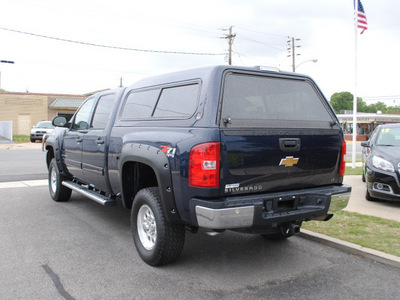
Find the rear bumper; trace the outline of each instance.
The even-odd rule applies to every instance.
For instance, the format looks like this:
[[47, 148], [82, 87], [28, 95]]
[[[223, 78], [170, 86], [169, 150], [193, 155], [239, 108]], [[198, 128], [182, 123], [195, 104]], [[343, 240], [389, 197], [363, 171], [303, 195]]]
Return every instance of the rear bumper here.
[[223, 200], [212, 201], [208, 200], [191, 199], [191, 209], [196, 217], [195, 223], [200, 227], [212, 229], [231, 229], [250, 228], [256, 231], [262, 231], [271, 228], [278, 228], [280, 224], [300, 222], [305, 221], [312, 220], [338, 210], [345, 208], [350, 198], [351, 187], [346, 185], [307, 189], [281, 193], [262, 194], [247, 196], [230, 197]]

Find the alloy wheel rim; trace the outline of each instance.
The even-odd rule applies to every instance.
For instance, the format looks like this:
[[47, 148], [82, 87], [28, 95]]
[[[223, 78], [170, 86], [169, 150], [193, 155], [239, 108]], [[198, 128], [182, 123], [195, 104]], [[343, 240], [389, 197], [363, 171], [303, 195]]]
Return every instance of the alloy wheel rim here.
[[54, 168], [51, 169], [50, 180], [51, 188], [54, 194], [55, 192], [56, 194], [57, 188], [57, 175]]
[[151, 209], [148, 205], [144, 205], [140, 207], [137, 217], [137, 229], [140, 241], [143, 246], [147, 250], [151, 250], [155, 247], [157, 239], [157, 233], [156, 222], [153, 211]]

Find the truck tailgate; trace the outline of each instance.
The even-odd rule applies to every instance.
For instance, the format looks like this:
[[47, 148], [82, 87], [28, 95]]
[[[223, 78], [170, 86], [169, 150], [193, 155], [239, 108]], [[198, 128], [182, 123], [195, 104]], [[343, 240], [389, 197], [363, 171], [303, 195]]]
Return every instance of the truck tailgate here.
[[221, 163], [222, 167], [221, 184], [221, 193], [229, 194], [263, 192], [284, 191], [295, 189], [327, 185], [340, 182], [338, 169], [341, 151], [342, 139], [338, 130], [290, 130], [291, 135], [282, 135], [282, 129], [279, 135], [261, 129], [255, 130], [245, 130], [221, 130]]

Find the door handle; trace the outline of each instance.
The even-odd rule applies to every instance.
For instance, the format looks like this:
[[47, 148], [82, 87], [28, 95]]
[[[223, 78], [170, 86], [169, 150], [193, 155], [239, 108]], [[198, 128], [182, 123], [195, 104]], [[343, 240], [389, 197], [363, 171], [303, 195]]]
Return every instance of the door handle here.
[[104, 140], [100, 139], [96, 140], [96, 143], [100, 145], [100, 144], [104, 144]]
[[78, 143], [82, 142], [84, 140], [81, 138], [77, 138], [76, 141]]
[[279, 141], [279, 143], [281, 151], [286, 152], [296, 152], [300, 150], [301, 144], [301, 140], [298, 138], [280, 138]]

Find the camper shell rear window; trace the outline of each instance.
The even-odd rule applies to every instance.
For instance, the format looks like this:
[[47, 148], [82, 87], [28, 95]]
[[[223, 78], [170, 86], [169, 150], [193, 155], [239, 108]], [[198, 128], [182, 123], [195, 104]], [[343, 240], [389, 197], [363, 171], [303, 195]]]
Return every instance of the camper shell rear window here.
[[298, 78], [258, 75], [235, 73], [227, 73], [224, 78], [222, 98], [221, 123], [227, 125], [245, 127], [256, 127], [260, 126], [279, 127], [295, 126], [296, 124], [300, 127], [327, 127], [334, 117], [328, 105], [311, 81], [306, 78]]

